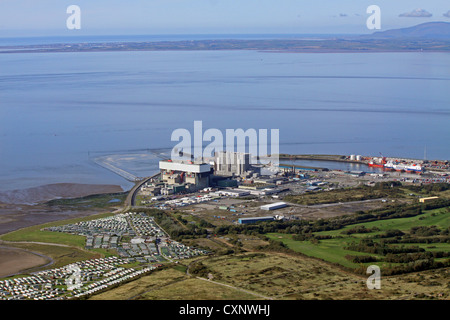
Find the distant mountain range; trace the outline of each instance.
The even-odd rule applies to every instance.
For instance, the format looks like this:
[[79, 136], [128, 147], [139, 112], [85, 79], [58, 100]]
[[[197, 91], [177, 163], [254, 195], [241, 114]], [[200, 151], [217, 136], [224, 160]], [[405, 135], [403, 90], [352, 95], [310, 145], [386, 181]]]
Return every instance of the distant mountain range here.
[[377, 32], [367, 36], [367, 38], [376, 39], [393, 39], [402, 38], [404, 39], [409, 38], [432, 39], [439, 39], [441, 40], [446, 39], [450, 40], [450, 22], [428, 22], [430, 23], [425, 23], [411, 27], [398, 29], [394, 29], [385, 31]]

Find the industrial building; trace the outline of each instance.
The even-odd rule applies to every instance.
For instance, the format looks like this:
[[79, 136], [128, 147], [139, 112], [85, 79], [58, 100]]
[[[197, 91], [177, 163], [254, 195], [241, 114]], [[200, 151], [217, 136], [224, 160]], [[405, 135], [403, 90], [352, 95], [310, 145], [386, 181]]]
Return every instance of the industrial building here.
[[238, 219], [238, 223], [241, 224], [247, 224], [259, 222], [264, 221], [273, 221], [276, 219], [272, 216], [268, 216], [264, 217], [258, 217], [240, 218]]
[[238, 181], [233, 179], [224, 179], [226, 180], [221, 180], [217, 181], [217, 186], [220, 187], [225, 188], [234, 187], [238, 187]]
[[279, 202], [275, 203], [264, 205], [259, 208], [262, 210], [276, 210], [282, 208], [287, 207], [287, 204], [284, 202]]
[[141, 194], [147, 196], [157, 196], [161, 194], [161, 190], [164, 186], [164, 184], [162, 183], [158, 183], [150, 182], [143, 185], [140, 190]]
[[281, 190], [279, 189], [270, 188], [266, 188], [264, 189], [250, 190], [250, 194], [252, 195], [259, 196], [264, 196], [274, 194], [281, 192]]
[[350, 172], [346, 172], [346, 174], [356, 177], [360, 177], [365, 175], [365, 172], [363, 171], [348, 171]]
[[320, 170], [325, 171], [329, 170], [325, 168], [322, 168], [312, 167], [296, 165], [280, 164], [278, 167], [280, 170], [286, 173], [293, 172], [291, 173], [297, 174], [302, 171], [311, 171], [316, 172]]
[[249, 196], [250, 194], [250, 192], [245, 190], [233, 189], [224, 189], [226, 190], [221, 190], [211, 193], [210, 194], [217, 196], [223, 196], [238, 197], [242, 197]]
[[[192, 191], [208, 187], [210, 186], [210, 179], [212, 172], [211, 165], [204, 163], [195, 163], [191, 161], [180, 161], [164, 160], [159, 162], [159, 167], [161, 171], [161, 181], [168, 185], [172, 188], [176, 188], [178, 190], [173, 190], [173, 193], [186, 190], [188, 191]], [[165, 191], [165, 194], [172, 193]]]
[[250, 154], [248, 153], [233, 152], [227, 151], [220, 151], [215, 153], [215, 174], [219, 175], [228, 176], [240, 176], [245, 175], [248, 170], [250, 170]]

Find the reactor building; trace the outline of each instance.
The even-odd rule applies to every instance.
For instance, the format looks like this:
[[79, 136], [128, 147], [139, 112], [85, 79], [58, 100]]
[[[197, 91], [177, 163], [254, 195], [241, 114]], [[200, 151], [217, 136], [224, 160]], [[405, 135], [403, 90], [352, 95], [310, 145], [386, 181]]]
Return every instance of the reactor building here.
[[215, 153], [215, 174], [223, 176], [241, 176], [245, 174], [250, 168], [250, 154], [248, 153], [235, 152], [225, 151], [220, 151]]
[[210, 186], [210, 178], [212, 174], [212, 169], [210, 164], [204, 163], [195, 163], [191, 161], [173, 160], [163, 160], [159, 162], [159, 166], [161, 174], [161, 181], [171, 188], [172, 192], [167, 192], [168, 194], [186, 190], [190, 192], [205, 188]]

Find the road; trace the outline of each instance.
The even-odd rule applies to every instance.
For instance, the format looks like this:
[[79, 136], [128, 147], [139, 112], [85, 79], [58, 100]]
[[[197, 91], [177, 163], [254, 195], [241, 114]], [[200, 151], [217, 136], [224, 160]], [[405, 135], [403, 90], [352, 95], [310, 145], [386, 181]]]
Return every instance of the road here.
[[125, 206], [128, 207], [134, 207], [135, 205], [135, 198], [140, 188], [151, 179], [152, 179], [160, 175], [160, 173], [158, 173], [150, 177], [144, 179], [136, 183], [135, 185], [130, 191], [125, 201]]
[[353, 204], [363, 203], [376, 202], [378, 201], [379, 202], [383, 200], [385, 198], [378, 198], [376, 199], [372, 199], [355, 201], [343, 202], [328, 203], [322, 204], [308, 205], [304, 205], [292, 203], [289, 203], [290, 207], [291, 206], [306, 208], [314, 208], [312, 209], [324, 208], [334, 206], [344, 205]]

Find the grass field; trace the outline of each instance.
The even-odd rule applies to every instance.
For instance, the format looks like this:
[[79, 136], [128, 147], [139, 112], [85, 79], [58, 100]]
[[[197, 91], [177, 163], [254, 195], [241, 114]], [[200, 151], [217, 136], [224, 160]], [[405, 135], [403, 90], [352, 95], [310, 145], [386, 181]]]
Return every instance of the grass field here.
[[5, 234], [0, 236], [0, 240], [11, 241], [32, 242], [30, 241], [40, 242], [55, 243], [80, 247], [84, 247], [85, 241], [85, 237], [81, 236], [64, 233], [41, 230], [47, 227], [62, 225], [102, 218], [113, 215], [112, 213], [104, 213], [102, 214], [94, 215], [86, 217], [53, 222], [25, 228]]
[[[383, 233], [389, 230], [397, 229], [407, 233], [412, 227], [423, 226], [438, 226], [441, 230], [450, 227], [450, 212], [446, 208], [442, 208], [428, 211], [424, 214], [412, 217], [383, 220], [350, 225], [338, 230], [315, 232], [314, 235], [319, 236], [332, 236], [332, 239], [325, 239], [321, 240], [317, 243], [313, 243], [309, 240], [305, 241], [295, 241], [290, 234], [276, 233], [270, 233], [266, 235], [271, 239], [281, 241], [291, 249], [311, 257], [319, 258], [332, 263], [337, 263], [348, 268], [358, 268], [361, 264], [353, 263], [345, 258], [346, 255], [367, 255], [367, 253], [358, 252], [345, 249], [348, 244], [358, 241], [363, 238], [370, 238]], [[431, 251], [450, 251], [450, 243], [417, 243], [412, 244]], [[364, 233], [355, 233], [348, 236], [342, 232], [359, 226], [365, 226], [367, 229], [377, 227], [379, 231]], [[382, 262], [376, 262], [381, 268], [389, 264]], [[381, 256], [374, 254], [370, 255], [381, 258]], [[396, 263], [388, 263], [393, 267]], [[369, 265], [372, 263], [366, 263], [363, 265]], [[407, 244], [401, 244], [407, 246]]]
[[356, 268], [360, 266], [344, 258], [346, 254], [359, 255], [365, 255], [363, 253], [343, 249], [349, 238], [341, 239], [331, 239], [321, 240], [319, 244], [314, 244], [309, 241], [297, 241], [292, 239], [292, 235], [280, 233], [271, 233], [266, 235], [271, 239], [281, 241], [291, 249], [311, 257], [322, 259], [326, 261], [339, 264], [349, 268]]
[[435, 225], [443, 229], [450, 227], [450, 212], [445, 208], [441, 209], [431, 210], [421, 215], [398, 219], [389, 219], [350, 225], [338, 230], [320, 232], [319, 235], [331, 235], [333, 236], [342, 235], [342, 232], [352, 228], [364, 225], [367, 228], [377, 227], [380, 231], [362, 234], [353, 234], [353, 236], [362, 237], [371, 236], [382, 233], [388, 230], [397, 229], [405, 231], [417, 226], [430, 226]]

